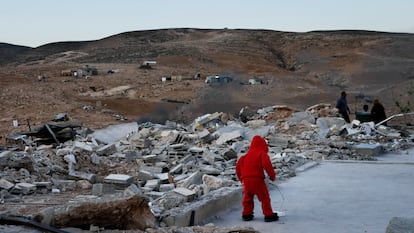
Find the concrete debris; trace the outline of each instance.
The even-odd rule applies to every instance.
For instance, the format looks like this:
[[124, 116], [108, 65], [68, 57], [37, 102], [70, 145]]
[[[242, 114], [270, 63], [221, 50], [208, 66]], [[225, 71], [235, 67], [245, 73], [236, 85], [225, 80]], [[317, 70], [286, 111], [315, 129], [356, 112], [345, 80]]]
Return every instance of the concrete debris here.
[[[271, 106], [256, 110], [246, 107], [240, 111], [239, 119], [230, 119], [223, 113], [204, 114], [186, 126], [173, 122], [168, 122], [164, 125], [148, 122], [140, 124], [136, 122], [111, 126], [94, 132], [87, 129], [78, 130], [70, 139], [62, 140], [62, 128], [48, 123], [50, 131], [46, 127], [20, 137], [14, 137], [20, 144], [16, 143], [0, 151], [0, 184], [1, 200], [6, 205], [15, 201], [18, 194], [22, 198], [38, 195], [52, 195], [56, 197], [69, 192], [87, 194], [89, 197], [78, 195], [83, 201], [72, 199], [68, 208], [56, 214], [60, 206], [49, 209], [49, 214], [40, 213], [42, 221], [57, 227], [77, 227], [88, 230], [92, 225], [97, 228], [142, 229], [155, 226], [187, 226], [203, 223], [216, 213], [241, 201], [241, 184], [235, 176], [235, 167], [238, 157], [247, 152], [251, 138], [257, 134], [262, 136], [268, 141], [270, 158], [279, 180], [288, 179], [309, 164], [315, 165], [320, 160], [375, 160], [380, 153], [405, 149], [414, 143], [414, 130], [407, 126], [398, 129], [382, 125], [376, 125], [372, 122], [360, 122], [356, 120], [349, 124], [337, 116], [336, 109], [327, 104], [319, 104], [300, 112], [285, 106]], [[39, 144], [38, 135], [45, 135], [50, 139]], [[145, 218], [133, 218], [139, 214], [144, 214]]]
[[[8, 145], [12, 145], [19, 142], [19, 141], [23, 141], [27, 144], [32, 143], [35, 145], [55, 143], [58, 144], [74, 139], [74, 137], [77, 133], [76, 131], [82, 127], [82, 124], [78, 123], [68, 122], [51, 122], [39, 127], [33, 128], [28, 128], [31, 130], [28, 132], [22, 132], [16, 135], [7, 135], [8, 141], [7, 139]], [[32, 137], [32, 142], [25, 141], [27, 137]]]
[[386, 233], [397, 233], [414, 232], [414, 218], [413, 218], [393, 217], [390, 221], [386, 229]]
[[376, 156], [382, 153], [382, 148], [381, 144], [377, 143], [373, 144], [369, 144], [361, 143], [363, 144], [358, 144], [353, 146], [353, 148], [357, 154], [364, 155], [372, 156]]
[[73, 204], [69, 204], [68, 206], [57, 208], [47, 208], [43, 210], [38, 214], [34, 216], [34, 219], [44, 224], [51, 225], [61, 228], [72, 227], [83, 228], [92, 225], [110, 229], [119, 229], [124, 230], [135, 229], [144, 230], [149, 227], [152, 228], [156, 226], [156, 220], [149, 208], [147, 196], [135, 195], [134, 196], [124, 197], [98, 198], [94, 197], [88, 198], [86, 197]]

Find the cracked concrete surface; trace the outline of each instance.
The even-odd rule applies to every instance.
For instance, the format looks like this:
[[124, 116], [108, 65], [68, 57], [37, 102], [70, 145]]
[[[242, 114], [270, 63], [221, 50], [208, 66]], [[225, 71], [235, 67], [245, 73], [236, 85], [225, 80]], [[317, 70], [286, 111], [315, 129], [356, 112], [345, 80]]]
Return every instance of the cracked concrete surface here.
[[250, 226], [261, 232], [277, 232], [282, 233], [309, 232], [328, 233], [385, 232], [387, 225], [392, 218], [397, 216], [410, 218], [414, 217], [414, 205], [412, 201], [414, 170], [414, 148], [397, 153], [389, 153], [378, 156], [378, 161], [331, 162], [323, 162], [319, 165], [307, 170], [288, 180], [277, 185], [284, 197], [283, 201], [279, 191], [271, 187], [270, 191], [274, 210], [282, 211], [286, 214], [278, 222], [264, 223], [259, 202], [255, 206], [255, 219], [250, 222], [242, 222], [241, 217], [241, 205], [237, 206], [224, 214], [215, 217], [211, 222], [218, 226], [229, 226], [233, 225], [244, 226]]

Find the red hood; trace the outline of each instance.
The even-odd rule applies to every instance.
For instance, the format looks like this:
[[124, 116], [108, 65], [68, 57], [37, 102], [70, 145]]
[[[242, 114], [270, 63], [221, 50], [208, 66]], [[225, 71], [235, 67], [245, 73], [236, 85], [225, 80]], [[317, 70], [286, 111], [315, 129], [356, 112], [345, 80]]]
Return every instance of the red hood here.
[[255, 135], [253, 138], [249, 148], [248, 154], [250, 154], [249, 152], [256, 151], [263, 151], [264, 153], [268, 153], [268, 146], [266, 142], [261, 136]]

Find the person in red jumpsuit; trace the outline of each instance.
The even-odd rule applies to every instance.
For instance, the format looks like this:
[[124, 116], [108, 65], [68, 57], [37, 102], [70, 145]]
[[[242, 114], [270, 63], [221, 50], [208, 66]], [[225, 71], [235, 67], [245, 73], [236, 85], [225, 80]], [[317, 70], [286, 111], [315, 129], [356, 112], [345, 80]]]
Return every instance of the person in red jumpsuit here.
[[243, 195], [242, 206], [243, 204], [242, 219], [245, 221], [251, 221], [254, 217], [254, 196], [257, 195], [258, 199], [261, 203], [262, 210], [265, 222], [277, 221], [279, 218], [277, 214], [272, 211], [271, 202], [269, 194], [265, 181], [265, 177], [264, 170], [273, 182], [276, 178], [276, 174], [271, 163], [268, 153], [268, 146], [265, 140], [261, 136], [255, 135], [252, 140], [250, 147], [247, 153], [239, 158], [236, 164], [236, 175], [243, 185]]

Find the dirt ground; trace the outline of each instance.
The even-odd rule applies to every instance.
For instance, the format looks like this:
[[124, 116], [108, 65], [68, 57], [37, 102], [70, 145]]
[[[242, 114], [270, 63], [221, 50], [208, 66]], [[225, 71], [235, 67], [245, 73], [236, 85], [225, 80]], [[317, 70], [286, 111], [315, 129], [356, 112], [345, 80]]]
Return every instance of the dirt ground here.
[[[0, 134], [4, 143], [4, 137], [8, 134], [25, 131], [53, 120], [58, 113], [68, 113], [71, 122], [81, 122], [86, 128], [97, 129], [124, 121], [133, 121], [142, 116], [165, 109], [165, 112], [171, 112], [183, 104], [173, 102], [186, 102], [192, 100], [194, 93], [194, 89], [204, 85], [204, 80], [197, 80], [161, 83], [162, 71], [158, 70], [140, 70], [136, 65], [100, 64], [96, 66], [100, 71], [98, 75], [87, 78], [81, 78], [59, 75], [63, 67], [56, 66], [30, 67], [20, 67], [16, 69], [1, 69], [0, 74], [1, 91], [0, 122]], [[109, 74], [105, 72], [111, 69], [117, 69], [117, 73]], [[13, 120], [18, 120], [18, 127], [13, 126]]]

